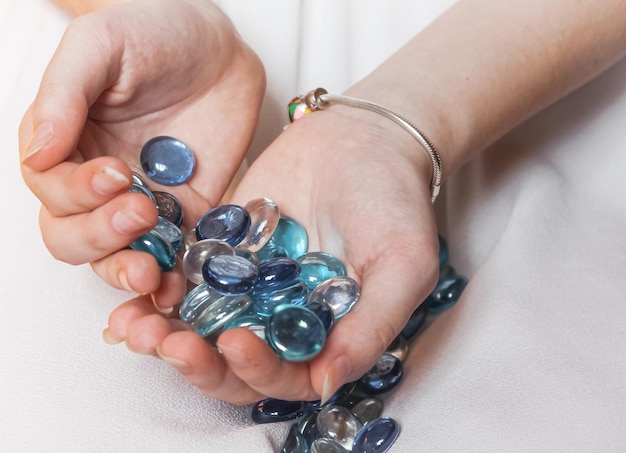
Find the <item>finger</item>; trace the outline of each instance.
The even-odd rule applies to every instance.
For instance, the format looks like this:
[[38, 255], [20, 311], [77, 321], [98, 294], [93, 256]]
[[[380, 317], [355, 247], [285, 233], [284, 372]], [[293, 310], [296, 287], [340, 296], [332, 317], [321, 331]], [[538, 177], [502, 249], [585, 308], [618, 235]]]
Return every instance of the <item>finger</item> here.
[[99, 277], [109, 285], [117, 289], [121, 289], [140, 294], [148, 294], [156, 292], [161, 284], [161, 272], [157, 262], [152, 256], [147, 253], [124, 249], [117, 252], [90, 263], [92, 268]]
[[157, 313], [156, 309], [149, 295], [140, 295], [123, 303], [114, 309], [109, 316], [108, 322], [108, 326], [103, 334], [108, 343], [117, 343], [125, 341], [128, 328], [133, 321], [142, 317]]
[[156, 350], [166, 337], [173, 332], [180, 331], [188, 331], [192, 328], [186, 323], [177, 319], [169, 319], [158, 313], [154, 307], [151, 314], [146, 307], [146, 314], [136, 318], [129, 322], [125, 336], [125, 341], [129, 350], [137, 353], [151, 355], [156, 355]]
[[140, 194], [132, 193], [124, 193], [91, 212], [64, 217], [54, 217], [43, 205], [40, 214], [40, 226], [44, 242], [51, 253], [57, 259], [73, 264], [81, 264], [98, 260], [126, 246], [142, 234], [147, 233], [157, 224], [158, 213], [153, 203], [146, 197]]

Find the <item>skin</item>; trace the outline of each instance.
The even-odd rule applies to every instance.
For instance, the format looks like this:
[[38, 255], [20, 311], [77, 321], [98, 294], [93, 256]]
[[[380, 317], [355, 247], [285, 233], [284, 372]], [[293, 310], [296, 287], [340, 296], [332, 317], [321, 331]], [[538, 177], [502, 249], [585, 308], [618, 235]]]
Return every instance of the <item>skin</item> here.
[[[282, 362], [257, 336], [240, 328], [221, 334], [216, 350], [172, 316], [161, 314], [148, 294], [138, 296], [112, 311], [104, 338], [111, 342], [124, 341], [133, 352], [160, 355], [206, 395], [241, 405], [269, 396], [285, 399], [326, 399], [343, 383], [363, 375], [403, 327], [408, 317], [434, 286], [437, 276], [437, 233], [430, 197], [431, 160], [403, 129], [376, 114], [342, 106], [309, 115], [287, 128], [250, 168], [232, 197], [239, 204], [263, 196], [275, 200], [283, 212], [299, 220], [309, 232], [311, 250], [324, 250], [342, 259], [363, 290], [357, 307], [337, 324], [322, 353], [306, 364]], [[548, 3], [537, 0], [498, 2], [483, 0], [461, 0], [362, 81], [350, 88], [346, 94], [377, 102], [404, 115], [421, 128], [441, 152], [445, 180], [467, 160], [522, 121], [597, 75], [623, 56], [626, 49], [626, 0], [556, 0]], [[44, 209], [65, 219], [65, 227], [79, 232], [89, 224], [90, 216], [110, 217], [112, 202], [131, 203], [123, 188], [112, 196], [85, 201], [85, 195], [63, 200], [73, 186], [87, 189], [95, 173], [95, 154], [82, 156], [91, 159], [82, 165], [74, 156], [80, 126], [63, 135], [55, 132], [53, 141], [23, 162], [25, 180], [42, 201]], [[128, 243], [129, 235], [101, 248], [112, 254], [97, 257], [93, 268], [108, 282], [120, 288], [120, 281], [110, 276], [110, 269], [125, 269], [130, 286], [160, 278], [138, 269], [133, 252], [115, 252], [115, 246]], [[50, 117], [48, 85], [64, 85], [67, 73], [45, 73], [42, 88], [21, 130], [26, 141], [35, 126]], [[54, 254], [68, 262], [92, 261], [90, 254], [74, 261], [79, 247], [65, 242], [43, 215], [42, 232]], [[220, 185], [194, 189], [204, 195], [204, 206], [217, 202], [227, 181]], [[162, 310], [175, 299], [162, 283], [154, 293]], [[68, 165], [83, 177], [61, 182], [62, 171], [56, 167]], [[129, 77], [137, 83], [168, 70], [160, 67], [156, 74], [151, 71]], [[191, 51], [190, 58], [201, 58], [192, 46], [181, 41], [179, 52]], [[164, 109], [158, 117], [176, 119], [180, 111]], [[97, 14], [122, 14], [130, 11], [104, 10]], [[74, 115], [85, 118], [87, 104]], [[136, 156], [129, 151], [127, 163], [136, 163]], [[47, 196], [40, 187], [54, 187]], [[73, 45], [69, 37], [59, 48]], [[196, 130], [197, 140], [203, 139], [204, 133]], [[133, 29], [138, 38], [147, 32]], [[86, 215], [72, 218], [76, 211]], [[119, 109], [108, 112], [115, 117]]]

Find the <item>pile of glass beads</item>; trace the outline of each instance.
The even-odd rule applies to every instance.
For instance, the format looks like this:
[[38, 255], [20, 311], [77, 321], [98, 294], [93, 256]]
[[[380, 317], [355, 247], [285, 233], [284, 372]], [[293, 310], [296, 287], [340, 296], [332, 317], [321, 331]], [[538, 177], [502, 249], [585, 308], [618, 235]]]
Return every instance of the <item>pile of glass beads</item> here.
[[[210, 342], [214, 342], [222, 331], [240, 326], [249, 329], [266, 342], [282, 360], [307, 361], [320, 352], [331, 329], [358, 302], [360, 291], [358, 283], [346, 275], [346, 269], [340, 260], [325, 252], [308, 252], [308, 238], [305, 229], [294, 219], [281, 215], [278, 206], [269, 199], [252, 200], [244, 206], [229, 204], [210, 209], [197, 223], [195, 228], [185, 233], [180, 229], [184, 216], [182, 205], [171, 193], [150, 190], [140, 174], [135, 174], [130, 190], [148, 196], [155, 204], [159, 213], [158, 226], [129, 245], [132, 249], [147, 252], [154, 256], [163, 271], [172, 271], [181, 253], [183, 273], [195, 286], [185, 297], [179, 309], [179, 317]], [[286, 401], [269, 398], [254, 404], [251, 418], [257, 423], [294, 421], [280, 453], [319, 453], [326, 452], [381, 453], [389, 450], [400, 433], [399, 423], [383, 415], [383, 395], [397, 387], [403, 376], [402, 362], [408, 354], [409, 342], [420, 334], [435, 316], [455, 305], [468, 281], [450, 265], [447, 242], [439, 235], [440, 250], [439, 255], [440, 276], [436, 287], [414, 312], [401, 332], [374, 366], [358, 380], [344, 385], [323, 405], [318, 401]], [[181, 184], [192, 175], [195, 163], [190, 161], [187, 146], [170, 137], [157, 137], [146, 143], [142, 152], [142, 163], [145, 173], [152, 178], [156, 168], [162, 169], [155, 181], [167, 185]], [[175, 147], [180, 156], [171, 159], [170, 169], [159, 156]], [[186, 161], [184, 166], [175, 162], [182, 159]], [[301, 105], [298, 98], [293, 103]]]

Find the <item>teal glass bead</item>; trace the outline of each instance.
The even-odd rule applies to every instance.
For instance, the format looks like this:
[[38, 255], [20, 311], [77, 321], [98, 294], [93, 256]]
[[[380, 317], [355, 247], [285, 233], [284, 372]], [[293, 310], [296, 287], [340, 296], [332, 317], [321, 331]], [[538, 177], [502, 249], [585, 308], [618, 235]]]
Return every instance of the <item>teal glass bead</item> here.
[[181, 320], [192, 325], [193, 325], [200, 314], [210, 305], [215, 301], [224, 295], [214, 291], [204, 282], [194, 288], [186, 294], [180, 307], [179, 308], [179, 316]]
[[341, 261], [335, 257], [327, 253], [321, 252], [309, 252], [297, 258], [301, 266], [301, 270], [300, 279], [304, 280], [311, 291], [314, 289], [322, 282], [334, 277], [347, 275], [345, 267]]
[[[272, 235], [266, 245], [273, 244], [283, 249], [288, 257], [295, 259], [306, 253], [308, 246], [308, 237], [306, 231], [302, 225], [291, 217], [285, 216], [280, 216], [278, 223]], [[262, 247], [259, 252], [260, 252], [266, 247]]]
[[153, 191], [157, 208], [160, 216], [165, 218], [179, 227], [181, 226], [184, 219], [184, 214], [182, 205], [178, 199], [171, 193], [159, 191]]
[[248, 295], [241, 295], [231, 296], [225, 295], [215, 300], [206, 306], [203, 311], [199, 313], [192, 325], [195, 331], [203, 337], [207, 337], [220, 331], [228, 322], [246, 311], [251, 305], [251, 300]]
[[323, 407], [318, 414], [317, 419], [317, 428], [321, 436], [334, 440], [347, 450], [351, 451], [354, 440], [357, 433], [362, 428], [362, 424], [350, 410], [341, 406], [331, 404]]
[[130, 249], [149, 253], [155, 258], [161, 270], [165, 272], [171, 271], [175, 267], [176, 261], [176, 253], [173, 247], [169, 241], [156, 231], [153, 230], [141, 236], [130, 244]]
[[211, 257], [219, 255], [235, 255], [235, 249], [227, 242], [215, 239], [206, 239], [194, 243], [188, 247], [183, 256], [183, 272], [188, 280], [198, 285], [205, 282], [202, 272], [202, 268], [205, 262]]
[[351, 408], [352, 413], [356, 416], [359, 421], [364, 425], [369, 422], [378, 418], [382, 415], [384, 407], [383, 401], [377, 398], [372, 397], [368, 397], [358, 402], [355, 406]]
[[276, 307], [269, 320], [267, 335], [268, 344], [272, 347], [278, 356], [284, 360], [297, 362], [310, 360], [321, 351], [325, 343], [326, 337], [325, 329], [321, 321], [314, 313], [302, 306], [289, 304], [284, 304]]
[[253, 308], [258, 315], [265, 316], [271, 316], [275, 308], [283, 304], [304, 305], [308, 294], [308, 288], [304, 282], [297, 280], [284, 287], [277, 289], [259, 293], [255, 292], [250, 293], [253, 301]]
[[440, 313], [450, 308], [457, 303], [468, 282], [467, 278], [461, 275], [456, 275], [442, 280], [438, 283], [432, 293], [428, 296], [424, 302], [426, 305], [429, 312], [434, 313]]
[[259, 250], [257, 251], [257, 255], [259, 259], [259, 262], [263, 262], [274, 258], [283, 257], [288, 257], [287, 252], [283, 247], [277, 244], [271, 243], [273, 242], [269, 242]]
[[352, 448], [352, 453], [384, 453], [388, 452], [397, 439], [400, 433], [400, 428], [398, 423], [394, 420], [388, 417], [380, 417], [364, 425], [360, 431], [356, 434]]
[[262, 316], [255, 313], [250, 313], [250, 309], [248, 311], [232, 319], [225, 324], [223, 329], [224, 331], [235, 328], [244, 328], [255, 334], [256, 336], [265, 341], [267, 328], [267, 317]]
[[246, 236], [249, 230], [251, 223], [250, 214], [241, 206], [230, 204], [215, 207], [204, 214], [196, 224], [196, 235], [198, 240], [209, 239], [216, 239], [228, 242], [231, 246], [236, 247]]
[[350, 311], [360, 298], [360, 285], [353, 279], [346, 276], [337, 276], [324, 281], [317, 286], [314, 290], [310, 292], [307, 303], [322, 302], [330, 306], [334, 315], [335, 321], [337, 321]]
[[324, 437], [320, 437], [313, 441], [310, 447], [310, 453], [348, 453], [350, 452], [339, 443], [334, 440]]
[[204, 279], [212, 289], [226, 295], [236, 295], [248, 293], [252, 288], [258, 277], [258, 267], [243, 257], [236, 255], [218, 255], [208, 258], [202, 267], [202, 272]]
[[153, 229], [157, 232], [170, 243], [176, 254], [183, 248], [184, 243], [184, 239], [183, 234], [179, 227], [167, 219], [163, 217], [159, 216], [157, 225]]
[[457, 274], [456, 270], [455, 269], [452, 265], [448, 264], [443, 264], [445, 265], [440, 266], [439, 273], [438, 282], [440, 282], [444, 280]]
[[244, 209], [250, 214], [251, 224], [246, 236], [238, 246], [249, 250], [255, 252], [261, 249], [269, 240], [273, 234], [278, 224], [280, 217], [280, 212], [276, 203], [266, 198], [260, 198], [249, 202], [244, 205]]
[[181, 141], [172, 137], [160, 136], [148, 140], [143, 146], [140, 152], [140, 163], [145, 174], [149, 178], [159, 184], [170, 186], [182, 184], [188, 180], [193, 174], [195, 170], [196, 164], [195, 156], [189, 147]]

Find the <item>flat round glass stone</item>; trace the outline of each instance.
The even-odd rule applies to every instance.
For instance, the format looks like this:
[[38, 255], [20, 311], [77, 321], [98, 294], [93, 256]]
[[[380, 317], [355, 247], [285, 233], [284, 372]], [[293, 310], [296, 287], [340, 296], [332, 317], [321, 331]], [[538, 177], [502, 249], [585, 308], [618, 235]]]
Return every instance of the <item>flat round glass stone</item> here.
[[257, 254], [254, 252], [247, 249], [235, 248], [235, 254], [242, 257], [246, 259], [252, 263], [258, 266], [260, 262]]
[[256, 282], [258, 274], [258, 267], [243, 257], [236, 255], [217, 255], [208, 258], [202, 267], [202, 272], [204, 279], [212, 289], [225, 295], [235, 295], [248, 293]]
[[322, 408], [318, 414], [317, 419], [317, 427], [322, 437], [325, 437], [334, 440], [347, 450], [352, 450], [354, 439], [357, 433], [361, 428], [362, 424], [350, 410], [341, 406], [333, 405], [327, 405]]
[[251, 221], [249, 213], [242, 207], [237, 205], [228, 204], [216, 207], [210, 210], [200, 218], [196, 226], [196, 235], [198, 240], [207, 239], [217, 239], [225, 241], [235, 248], [246, 236], [250, 227]]
[[431, 313], [440, 313], [450, 308], [457, 303], [463, 291], [467, 285], [468, 281], [466, 277], [459, 275], [454, 275], [439, 282], [432, 293], [427, 297], [424, 303]]
[[132, 181], [133, 183], [141, 186], [148, 187], [147, 184], [143, 178], [139, 173], [135, 172], [133, 172], [132, 175]]
[[171, 193], [159, 191], [153, 191], [159, 215], [165, 218], [179, 227], [181, 226], [184, 218], [183, 207], [179, 200], [173, 195]]
[[247, 249], [255, 252], [262, 248], [267, 243], [277, 227], [280, 217], [280, 212], [276, 203], [266, 198], [262, 198], [249, 201], [243, 208], [250, 214], [251, 220], [251, 225], [247, 234], [243, 241], [240, 243], [238, 247]]
[[455, 269], [452, 265], [448, 264], [447, 264], [440, 266], [439, 272], [438, 283], [445, 279], [446, 279], [453, 276], [457, 273]]
[[227, 330], [235, 328], [244, 328], [255, 334], [256, 336], [265, 341], [266, 337], [267, 323], [267, 318], [254, 313], [249, 313], [249, 311], [232, 319], [225, 324], [223, 330]]
[[252, 420], [259, 424], [279, 422], [293, 420], [297, 419], [305, 415], [308, 409], [308, 404], [304, 401], [287, 401], [269, 398], [258, 402], [253, 406], [252, 413]]
[[187, 249], [183, 256], [183, 272], [188, 280], [198, 285], [205, 282], [202, 272], [202, 268], [205, 262], [211, 257], [219, 255], [235, 255], [235, 250], [231, 245], [224, 241], [213, 239], [206, 239], [194, 243]]
[[410, 340], [425, 326], [428, 312], [426, 304], [421, 303], [418, 307], [412, 314], [400, 334], [403, 337], [407, 340]]
[[260, 263], [258, 267], [258, 277], [254, 287], [254, 292], [266, 292], [286, 286], [293, 282], [300, 274], [301, 270], [300, 262], [287, 257], [279, 257]]
[[236, 296], [222, 296], [206, 306], [203, 311], [199, 313], [193, 324], [194, 330], [201, 336], [206, 337], [220, 331], [226, 323], [243, 313], [251, 306], [251, 299], [246, 295], [238, 295]]
[[184, 239], [185, 249], [187, 250], [194, 244], [199, 241], [197, 240], [195, 228], [189, 230], [184, 233]]
[[398, 385], [402, 378], [403, 374], [403, 369], [401, 361], [389, 353], [384, 353], [373, 367], [358, 380], [358, 388], [365, 393], [372, 395], [389, 391]]
[[179, 309], [179, 316], [181, 320], [193, 325], [196, 320], [206, 307], [210, 305], [216, 300], [222, 297], [223, 295], [212, 290], [207, 284], [203, 282], [194, 288], [186, 294]]
[[183, 248], [184, 243], [184, 239], [183, 234], [179, 227], [165, 218], [160, 216], [159, 216], [157, 225], [153, 229], [157, 232], [171, 244], [176, 254]]
[[387, 348], [385, 352], [392, 355], [398, 359], [402, 362], [404, 362], [409, 352], [409, 344], [405, 338], [400, 335], [398, 335]]
[[[273, 233], [266, 245], [273, 244], [284, 250], [287, 256], [293, 259], [296, 259], [306, 253], [308, 246], [308, 237], [306, 231], [302, 225], [291, 217], [285, 216], [281, 216]], [[263, 247], [259, 250], [263, 250], [266, 247]]]
[[370, 397], [360, 401], [351, 409], [353, 414], [358, 418], [360, 422], [364, 425], [369, 422], [382, 416], [384, 405], [381, 399]]
[[293, 424], [281, 449], [279, 453], [310, 453], [306, 440], [302, 434], [298, 432], [294, 429], [295, 424]]
[[352, 448], [352, 453], [383, 453], [388, 452], [399, 436], [400, 430], [399, 424], [394, 420], [388, 417], [380, 417], [368, 423], [356, 434]]
[[259, 259], [259, 263], [273, 258], [282, 257], [287, 257], [287, 253], [285, 249], [281, 246], [277, 244], [271, 243], [273, 242], [269, 242], [259, 250], [257, 251], [257, 255]]
[[300, 419], [292, 425], [292, 429], [304, 437], [307, 445], [310, 445], [314, 440], [320, 436], [319, 432], [316, 425], [317, 421], [318, 410], [316, 407], [312, 407], [311, 403], [309, 401], [309, 413]]
[[156, 231], [153, 230], [141, 236], [130, 244], [130, 248], [137, 251], [147, 252], [155, 258], [161, 270], [165, 272], [171, 271], [175, 267], [176, 259], [176, 253], [173, 247], [169, 241]]
[[449, 248], [447, 243], [444, 238], [440, 235], [438, 235], [439, 247], [439, 266], [443, 266], [447, 264], [449, 260]]
[[310, 453], [348, 453], [349, 451], [340, 444], [334, 440], [325, 437], [321, 437], [314, 440], [311, 445], [310, 449]]
[[182, 184], [188, 180], [193, 174], [195, 170], [196, 164], [195, 156], [189, 147], [181, 141], [172, 137], [162, 136], [151, 138], [146, 142], [142, 148], [140, 154], [140, 163], [144, 172], [148, 178], [159, 184], [170, 186]]
[[146, 196], [147, 197], [156, 205], [156, 199], [154, 195], [147, 186], [135, 183], [132, 183], [128, 191], [128, 192], [133, 193], [139, 193]]
[[341, 261], [335, 257], [327, 253], [321, 252], [310, 252], [297, 258], [302, 268], [300, 278], [307, 283], [308, 288], [313, 290], [322, 282], [334, 277], [347, 275], [345, 267]]
[[258, 315], [265, 316], [270, 316], [276, 307], [283, 304], [287, 304], [304, 305], [308, 294], [308, 289], [303, 281], [296, 280], [285, 287], [260, 293], [252, 292], [251, 296], [253, 300], [253, 308]]
[[268, 342], [280, 358], [289, 361], [308, 361], [321, 351], [326, 339], [325, 329], [321, 321], [313, 312], [299, 305], [285, 304], [277, 306], [269, 320], [267, 336]]
[[335, 323], [335, 318], [334, 313], [332, 309], [328, 304], [323, 301], [307, 301], [304, 306], [316, 314], [320, 318], [325, 328], [327, 336], [328, 335]]
[[354, 279], [346, 276], [337, 276], [324, 281], [317, 286], [310, 294], [307, 301], [308, 303], [321, 302], [328, 304], [334, 312], [335, 321], [340, 319], [351, 310], [358, 300], [360, 296], [360, 287]]

